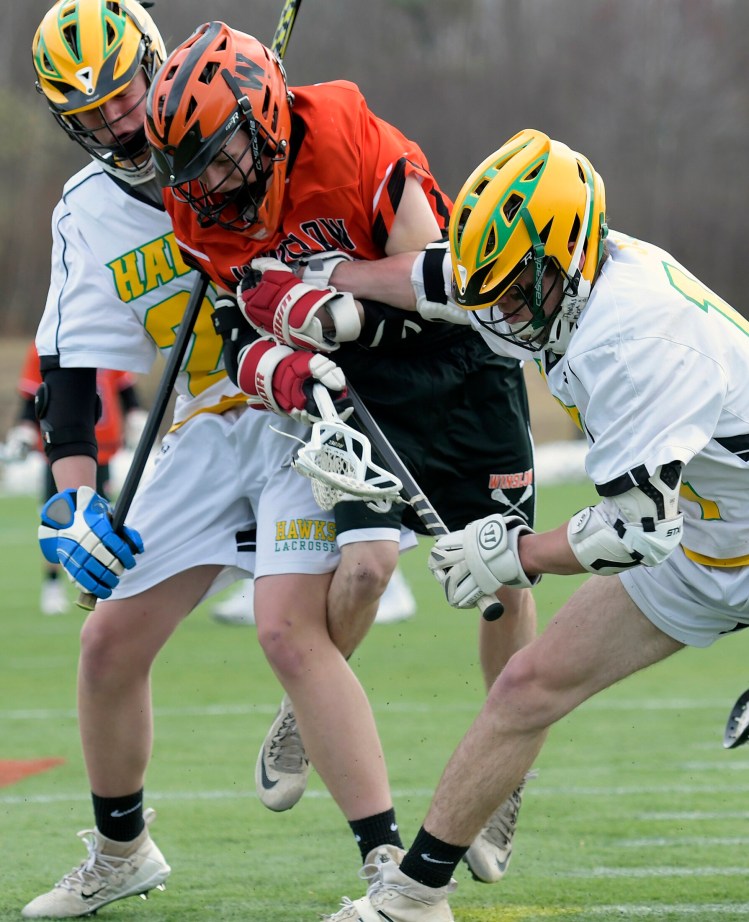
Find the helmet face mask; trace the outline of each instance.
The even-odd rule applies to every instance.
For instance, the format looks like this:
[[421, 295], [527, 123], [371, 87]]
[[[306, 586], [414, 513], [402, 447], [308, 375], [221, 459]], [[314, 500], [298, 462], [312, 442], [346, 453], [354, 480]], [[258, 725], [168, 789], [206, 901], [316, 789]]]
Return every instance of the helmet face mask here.
[[94, 158], [101, 161], [113, 174], [137, 174], [146, 166], [153, 177], [153, 169], [150, 163], [150, 153], [141, 116], [138, 129], [126, 128], [128, 123], [132, 123], [132, 116], [144, 114], [144, 105], [147, 92], [147, 82], [138, 80], [138, 74], [145, 76], [140, 68], [133, 81], [121, 94], [123, 101], [122, 111], [113, 117], [107, 117], [105, 106], [92, 108], [76, 114], [63, 115], [53, 111], [54, 116], [70, 137], [82, 146]]
[[[563, 354], [590, 294], [593, 280], [603, 259], [603, 244], [607, 231], [605, 223], [605, 194], [603, 183], [586, 158], [538, 131], [526, 130], [513, 137], [475, 169], [457, 197], [450, 224], [450, 239], [453, 267], [453, 300], [468, 310], [488, 309], [477, 321], [495, 335], [531, 351], [545, 350]], [[518, 301], [518, 311], [508, 310], [508, 293], [515, 295], [509, 301]], [[522, 320], [515, 321], [512, 316], [525, 310]], [[505, 299], [502, 311], [497, 302]], [[522, 273], [524, 283], [517, 287]]]
[[[522, 260], [513, 279], [501, 294], [497, 303], [489, 306], [488, 315], [475, 318], [480, 326], [500, 338], [533, 352], [540, 351], [547, 346], [552, 329], [562, 309], [563, 300], [571, 282], [554, 258], [546, 256], [537, 256], [531, 249]], [[528, 271], [532, 264], [533, 272]]]
[[[132, 127], [132, 114], [144, 109], [145, 95], [154, 75], [166, 56], [162, 39], [151, 17], [136, 0], [59, 0], [44, 17], [33, 40], [32, 55], [37, 77], [36, 88], [45, 98], [56, 120], [71, 139], [80, 145], [109, 172], [131, 183], [143, 182], [154, 176], [144, 130]], [[105, 116], [105, 104], [116, 97], [123, 97], [124, 104], [113, 119]]]
[[161, 184], [173, 188], [176, 199], [188, 203], [204, 225], [212, 224], [258, 237], [276, 232], [284, 195], [291, 121], [291, 96], [286, 85], [284, 70], [276, 56], [253, 37], [231, 29], [222, 22], [205, 23], [170, 55], [148, 95], [146, 130]]
[[[197, 213], [204, 224], [215, 224], [229, 230], [245, 230], [257, 224], [259, 211], [273, 178], [274, 164], [279, 160], [267, 149], [272, 146], [265, 138], [258, 148], [261, 164], [259, 175], [254, 161], [252, 140], [244, 123], [240, 123], [214, 156], [210, 151], [203, 151], [205, 162], [206, 171], [213, 163], [216, 179], [210, 185], [202, 179], [196, 179], [172, 185], [177, 199], [186, 203]], [[176, 164], [157, 158], [157, 173], [163, 177], [163, 169], [177, 169]]]

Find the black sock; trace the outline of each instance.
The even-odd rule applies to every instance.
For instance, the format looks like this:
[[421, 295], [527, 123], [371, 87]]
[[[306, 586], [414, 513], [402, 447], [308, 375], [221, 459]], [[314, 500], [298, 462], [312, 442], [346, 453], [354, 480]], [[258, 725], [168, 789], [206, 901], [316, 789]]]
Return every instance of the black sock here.
[[426, 886], [437, 888], [448, 884], [457, 865], [468, 850], [468, 846], [457, 846], [446, 843], [428, 833], [421, 827], [410, 849], [405, 856], [401, 865], [402, 872], [414, 880]]
[[395, 816], [395, 812], [393, 808], [384, 812], [370, 817], [348, 822], [361, 852], [363, 862], [371, 850], [381, 845], [389, 844], [402, 848], [403, 846]]
[[126, 842], [135, 839], [142, 831], [145, 825], [143, 814], [143, 788], [128, 796], [111, 798], [101, 797], [92, 792], [92, 798], [97, 830], [105, 837], [121, 842]]

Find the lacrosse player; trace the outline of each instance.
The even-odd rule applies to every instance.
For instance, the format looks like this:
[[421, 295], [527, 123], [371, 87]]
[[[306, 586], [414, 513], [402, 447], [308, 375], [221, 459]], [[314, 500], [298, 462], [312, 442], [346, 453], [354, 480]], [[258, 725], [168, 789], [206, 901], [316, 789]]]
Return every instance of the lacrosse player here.
[[[533, 462], [524, 382], [518, 361], [495, 356], [466, 324], [463, 312], [445, 303], [443, 271], [444, 245], [438, 244], [411, 274], [415, 253], [445, 234], [450, 208], [418, 146], [372, 113], [355, 85], [342, 81], [288, 89], [281, 65], [260, 42], [219, 22], [205, 23], [172, 53], [149, 91], [146, 129], [182, 255], [227, 290], [239, 285], [239, 308], [217, 322], [227, 342], [227, 364], [245, 394], [276, 411], [282, 401], [267, 380], [279, 357], [299, 348], [333, 356], [375, 415], [451, 529], [490, 512], [512, 513], [531, 525], [534, 511]], [[312, 662], [303, 626], [309, 619], [300, 599], [290, 601], [278, 618], [259, 604], [274, 589], [267, 579], [256, 580], [255, 603], [259, 639], [288, 696], [258, 756], [256, 779], [260, 800], [275, 810], [285, 751], [299, 752], [299, 734], [289, 734], [288, 722], [295, 714], [307, 754], [348, 818], [361, 815], [362, 788], [341, 766], [341, 753], [349, 751], [351, 730], [360, 723], [333, 675]], [[419, 523], [398, 505], [386, 516], [349, 500], [335, 507], [336, 535], [343, 559], [334, 577], [328, 607], [328, 627], [340, 650], [348, 656], [365, 635], [375, 615], [376, 602], [396, 563], [400, 519], [418, 530]], [[500, 622], [481, 624], [481, 661], [488, 687], [509, 657], [535, 634], [535, 608], [528, 588], [500, 590], [507, 613]], [[523, 783], [522, 779], [470, 856], [471, 871], [482, 880], [498, 880], [507, 868]], [[391, 288], [377, 283], [378, 302], [368, 300], [370, 268], [392, 258]], [[272, 73], [275, 87], [270, 103], [255, 88]], [[378, 541], [362, 542], [362, 528], [376, 528]], [[346, 282], [332, 288], [340, 271]], [[291, 792], [282, 805], [292, 806]]]
[[477, 594], [494, 592], [499, 586], [530, 586], [544, 574], [593, 573], [557, 614], [543, 633], [513, 657], [494, 685], [484, 707], [447, 765], [422, 828], [400, 866], [388, 860], [374, 868], [367, 897], [346, 904], [330, 921], [449, 922], [453, 917], [446, 899], [455, 887], [452, 873], [485, 819], [515, 786], [537, 756], [550, 726], [598, 691], [689, 646], [703, 647], [749, 623], [749, 495], [746, 488], [746, 460], [749, 447], [749, 323], [666, 252], [648, 243], [606, 229], [604, 183], [586, 158], [538, 131], [526, 130], [512, 138], [473, 172], [457, 198], [450, 229], [455, 301], [469, 312], [472, 324], [498, 353], [534, 355], [544, 371], [551, 393], [577, 417], [590, 446], [585, 466], [601, 499], [551, 531], [536, 534], [515, 516], [491, 515], [436, 541], [429, 562], [453, 607], [468, 608]]
[[[143, 784], [152, 744], [150, 672], [154, 659], [179, 623], [201, 600], [236, 579], [257, 574], [274, 587], [256, 606], [278, 618], [292, 599], [303, 599], [311, 624], [325, 624], [328, 587], [339, 558], [333, 516], [316, 506], [309, 483], [289, 467], [293, 443], [269, 426], [305, 441], [309, 436], [305, 389], [318, 381], [340, 394], [345, 378], [332, 360], [308, 350], [287, 351], [277, 360], [271, 384], [278, 387], [285, 419], [247, 408], [247, 397], [229, 380], [221, 362], [222, 344], [211, 321], [215, 292], [209, 288], [177, 386], [178, 398], [172, 430], [164, 439], [155, 469], [134, 499], [127, 527], [115, 534], [106, 501], [95, 490], [97, 446], [94, 430], [97, 413], [95, 368], [106, 367], [140, 373], [148, 371], [158, 351], [169, 352], [196, 278], [181, 258], [160, 194], [144, 132], [145, 94], [166, 54], [158, 31], [149, 14], [134, 0], [60, 0], [44, 17], [32, 44], [38, 86], [59, 124], [94, 160], [68, 181], [53, 216], [52, 282], [37, 339], [44, 381], [36, 400], [36, 410], [58, 491], [43, 508], [40, 537], [45, 559], [63, 564], [79, 588], [102, 599], [83, 625], [79, 677], [79, 721], [96, 825], [82, 835], [89, 852], [86, 860], [22, 910], [25, 918], [84, 916], [115, 900], [163, 885], [171, 870], [148, 831], [153, 812], [143, 810]], [[337, 699], [329, 711], [345, 714], [351, 706], [350, 749], [339, 753], [341, 765], [356, 752], [363, 794], [358, 802], [362, 848], [399, 842], [379, 740], [364, 692], [326, 631], [312, 635], [301, 626], [317, 668], [336, 676]], [[307, 759], [300, 749], [294, 766], [284, 763], [292, 783], [306, 777]], [[391, 819], [392, 829], [382, 830], [381, 813]]]

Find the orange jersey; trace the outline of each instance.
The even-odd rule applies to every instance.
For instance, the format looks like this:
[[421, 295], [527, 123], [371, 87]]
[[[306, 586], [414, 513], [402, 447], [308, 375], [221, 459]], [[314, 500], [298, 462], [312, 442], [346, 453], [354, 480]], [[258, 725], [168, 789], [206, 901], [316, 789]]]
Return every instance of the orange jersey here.
[[372, 114], [357, 86], [344, 80], [304, 87], [294, 88], [292, 151], [279, 229], [263, 237], [227, 230], [216, 225], [202, 226], [188, 204], [180, 202], [166, 189], [164, 200], [173, 222], [176, 239], [190, 261], [199, 266], [218, 284], [232, 291], [252, 258], [270, 254], [288, 263], [310, 253], [337, 249], [362, 259], [382, 259], [407, 175], [418, 176], [441, 229], [447, 229], [451, 204], [432, 177], [426, 158], [421, 149], [392, 126]]
[[[120, 392], [134, 385], [135, 379], [129, 372], [101, 369], [97, 371], [97, 391], [101, 400], [102, 413], [95, 429], [98, 448], [98, 464], [108, 463], [116, 452], [122, 447], [123, 441], [124, 416], [120, 400]], [[18, 384], [18, 392], [23, 397], [32, 398], [42, 383], [39, 357], [33, 341], [28, 347]]]

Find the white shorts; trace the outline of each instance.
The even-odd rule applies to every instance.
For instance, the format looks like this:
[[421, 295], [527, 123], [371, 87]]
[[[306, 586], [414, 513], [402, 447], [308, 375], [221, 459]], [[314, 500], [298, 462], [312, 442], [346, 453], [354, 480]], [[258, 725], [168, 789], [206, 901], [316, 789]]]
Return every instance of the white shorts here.
[[622, 584], [636, 605], [651, 622], [667, 635], [689, 646], [707, 647], [721, 636], [749, 625], [749, 567], [722, 568], [705, 566], [691, 561], [679, 547], [659, 566], [650, 568], [641, 566], [619, 574]]
[[[273, 574], [294, 573], [316, 574], [334, 571], [340, 559], [333, 512], [323, 512], [314, 501], [309, 481], [291, 468], [290, 461], [299, 444], [273, 430], [280, 430], [306, 440], [310, 429], [288, 418], [240, 407], [221, 415], [203, 412], [163, 440], [155, 465], [136, 494], [126, 522], [141, 533], [145, 551], [136, 557], [136, 567], [124, 573], [111, 598], [130, 597], [194, 566], [214, 564], [224, 568], [206, 595], [213, 594], [237, 579]], [[374, 529], [368, 538], [365, 532], [361, 540], [400, 540], [403, 548], [415, 542], [410, 531], [402, 534], [396, 529]]]

